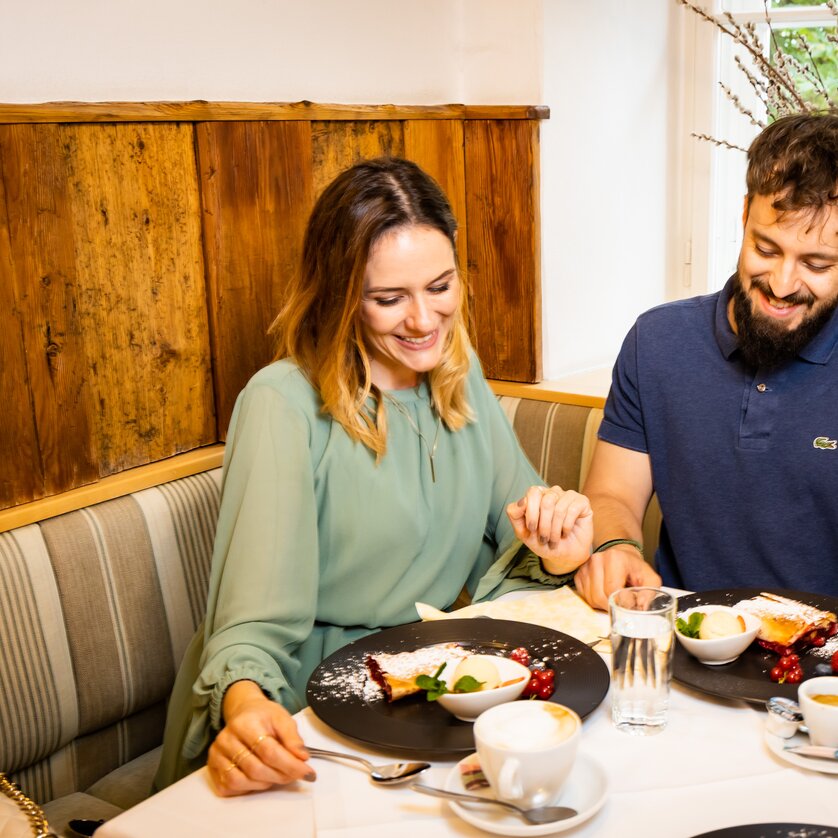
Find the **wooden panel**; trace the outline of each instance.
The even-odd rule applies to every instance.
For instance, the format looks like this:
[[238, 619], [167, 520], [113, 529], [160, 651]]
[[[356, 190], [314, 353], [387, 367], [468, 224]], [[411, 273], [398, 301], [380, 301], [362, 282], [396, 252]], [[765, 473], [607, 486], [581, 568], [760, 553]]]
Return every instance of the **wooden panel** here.
[[[250, 375], [274, 355], [266, 330], [280, 307], [287, 282], [296, 270], [305, 223], [317, 192], [340, 171], [358, 160], [389, 154], [413, 158], [441, 182], [460, 221], [459, 249], [473, 288], [473, 337], [490, 377], [528, 382], [540, 378], [537, 120], [548, 115], [542, 108], [447, 105], [425, 107], [193, 102], [189, 103], [55, 103], [47, 105], [0, 105], [0, 389], [7, 404], [0, 428], [0, 509], [96, 482], [101, 477], [210, 444], [224, 437], [234, 399]], [[208, 120], [198, 126], [180, 120]]]
[[0, 164], [6, 193], [9, 283], [3, 280], [0, 339], [12, 351], [8, 342], [16, 342], [19, 352], [3, 362], [3, 399], [11, 403], [10, 418], [0, 425], [4, 461], [10, 455], [13, 471], [0, 492], [0, 503], [4, 506], [37, 498], [98, 479], [99, 473], [97, 451], [90, 429], [95, 406], [91, 389], [84, 384], [88, 366], [83, 325], [78, 298], [71, 202], [67, 179], [65, 152], [58, 125], [0, 127]]
[[10, 158], [8, 147], [9, 132], [0, 129], [0, 391], [3, 401], [3, 419], [0, 425], [0, 506], [30, 500], [42, 494], [43, 468], [40, 457], [28, 383], [20, 313], [15, 300], [13, 267], [7, 210], [8, 204], [5, 187], [5, 169], [9, 168]]
[[77, 281], [76, 299], [86, 343], [87, 365], [82, 374], [96, 402], [95, 430], [100, 476], [159, 459], [215, 441], [215, 433], [198, 198], [191, 125], [126, 125], [66, 126], [61, 129], [72, 192]]
[[463, 119], [547, 119], [550, 111], [546, 106], [468, 105], [457, 104], [400, 106], [396, 105], [364, 105], [317, 103], [306, 101], [286, 103], [216, 102], [198, 100], [183, 102], [58, 102], [35, 104], [0, 104], [0, 123], [50, 122], [55, 123], [85, 122], [156, 121], [340, 120]]
[[303, 122], [204, 123], [197, 125], [197, 142], [202, 191], [205, 246], [219, 439], [224, 439], [236, 396], [253, 373], [273, 358], [273, 346], [267, 332], [280, 307], [287, 282], [297, 271], [306, 221], [313, 203], [311, 137], [310, 124]]
[[509, 396], [519, 398], [525, 398], [537, 401], [556, 402], [567, 404], [591, 407], [600, 409], [604, 407], [606, 398], [588, 393], [577, 393], [561, 390], [547, 382], [542, 382], [535, 384], [490, 380], [489, 384], [493, 392], [499, 396]]
[[362, 160], [383, 156], [404, 156], [404, 144], [402, 124], [398, 122], [365, 121], [361, 122], [312, 122], [314, 180], [315, 197], [343, 170]]
[[465, 147], [469, 261], [469, 271], [474, 299], [474, 332], [477, 350], [488, 378], [533, 382], [541, 379], [541, 331], [538, 124], [533, 122], [491, 121], [466, 121]]
[[103, 478], [89, 485], [69, 490], [59, 494], [7, 509], [0, 509], [0, 533], [22, 526], [41, 521], [94, 504], [120, 497], [174, 480], [204, 472], [222, 466], [224, 446], [215, 445], [192, 451]]
[[461, 268], [465, 270], [468, 263], [468, 242], [465, 187], [464, 152], [464, 130], [462, 121], [424, 121], [414, 120], [404, 122], [404, 156], [415, 162], [436, 179], [449, 199], [459, 226], [457, 246]]

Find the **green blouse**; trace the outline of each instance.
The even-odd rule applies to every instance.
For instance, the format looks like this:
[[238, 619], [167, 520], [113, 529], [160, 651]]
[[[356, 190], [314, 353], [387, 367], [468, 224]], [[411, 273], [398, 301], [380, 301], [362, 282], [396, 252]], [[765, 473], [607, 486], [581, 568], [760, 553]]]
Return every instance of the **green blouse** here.
[[321, 411], [319, 397], [294, 362], [285, 360], [271, 364], [253, 377], [236, 401], [226, 445], [221, 505], [213, 555], [206, 617], [184, 658], [171, 701], [158, 789], [204, 763], [208, 746], [222, 724], [221, 704], [225, 690], [236, 680], [250, 679], [293, 713], [305, 706], [305, 687], [312, 670], [333, 651], [375, 630], [417, 620], [414, 602], [422, 601], [444, 610], [452, 605], [465, 584], [477, 601], [525, 587], [563, 584], [572, 576], [557, 577], [544, 573], [537, 558], [516, 540], [505, 512], [506, 505], [543, 481], [527, 460], [508, 421], [473, 356], [466, 392], [477, 419], [456, 433], [439, 427], [433, 482], [428, 446], [433, 444], [438, 425], [426, 385], [387, 393], [387, 399], [398, 399], [415, 423], [391, 406], [387, 412], [388, 448], [378, 465], [369, 449], [349, 438], [342, 427]]

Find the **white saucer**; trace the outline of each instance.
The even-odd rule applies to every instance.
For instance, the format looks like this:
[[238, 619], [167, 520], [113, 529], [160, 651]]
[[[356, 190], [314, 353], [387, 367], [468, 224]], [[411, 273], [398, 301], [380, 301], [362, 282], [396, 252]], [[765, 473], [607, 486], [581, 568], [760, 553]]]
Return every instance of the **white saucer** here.
[[[579, 812], [575, 817], [549, 824], [530, 825], [513, 813], [500, 807], [447, 801], [454, 812], [465, 821], [476, 827], [491, 833], [508, 836], [541, 836], [559, 833], [578, 825], [593, 816], [603, 805], [607, 796], [608, 784], [605, 772], [599, 762], [585, 754], [579, 754], [569, 777], [556, 804], [571, 806]], [[445, 783], [445, 790], [464, 792], [458, 763], [450, 772]], [[485, 788], [467, 792], [491, 799], [493, 794], [490, 789]]]
[[807, 769], [830, 774], [838, 774], [838, 761], [809, 757], [789, 752], [784, 749], [788, 746], [792, 747], [811, 744], [807, 735], [799, 733], [788, 739], [784, 739], [766, 731], [765, 736], [765, 741], [769, 749], [781, 759], [793, 765]]

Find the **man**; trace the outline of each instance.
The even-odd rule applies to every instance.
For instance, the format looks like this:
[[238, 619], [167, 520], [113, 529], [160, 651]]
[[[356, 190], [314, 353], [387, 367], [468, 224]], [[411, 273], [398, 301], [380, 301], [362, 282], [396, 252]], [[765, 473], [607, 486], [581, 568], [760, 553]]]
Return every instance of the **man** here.
[[743, 240], [736, 272], [721, 292], [659, 306], [641, 315], [626, 338], [617, 361], [585, 493], [591, 500], [595, 517], [595, 543], [604, 547], [576, 572], [576, 587], [593, 605], [606, 608], [608, 593], [627, 584], [660, 584], [639, 550], [642, 517], [653, 490], [658, 494], [664, 520], [656, 562], [663, 584], [693, 590], [744, 587], [784, 588], [838, 595], [838, 245], [838, 114], [805, 114], [777, 119], [749, 147]]

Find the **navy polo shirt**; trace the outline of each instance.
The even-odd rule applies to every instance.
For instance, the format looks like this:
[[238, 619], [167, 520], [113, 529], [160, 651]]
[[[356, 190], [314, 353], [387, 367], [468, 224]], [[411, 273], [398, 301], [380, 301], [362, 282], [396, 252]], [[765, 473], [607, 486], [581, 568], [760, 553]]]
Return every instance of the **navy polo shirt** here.
[[664, 521], [656, 562], [664, 584], [696, 591], [734, 587], [776, 587], [838, 595], [838, 352], [838, 310], [796, 358], [772, 370], [751, 370], [741, 360], [737, 339], [726, 317], [733, 282], [729, 280], [722, 292], [662, 305], [641, 315], [625, 339], [616, 364], [599, 437], [611, 443], [648, 454]]

